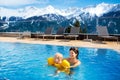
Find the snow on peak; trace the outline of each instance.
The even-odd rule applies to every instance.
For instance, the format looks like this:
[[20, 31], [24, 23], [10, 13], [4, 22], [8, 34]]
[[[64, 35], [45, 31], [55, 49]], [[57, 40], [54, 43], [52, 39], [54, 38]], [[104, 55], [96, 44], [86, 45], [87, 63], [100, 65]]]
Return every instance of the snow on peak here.
[[5, 16], [8, 17], [13, 16], [17, 16], [21, 17], [26, 18], [34, 16], [38, 16], [46, 14], [53, 14], [60, 15], [64, 16], [68, 18], [75, 17], [77, 17], [82, 13], [88, 14], [89, 12], [90, 16], [99, 16], [103, 15], [103, 14], [108, 12], [112, 10], [114, 11], [115, 10], [120, 10], [120, 9], [117, 8], [120, 8], [120, 7], [119, 5], [111, 4], [102, 3], [100, 4], [99, 4], [95, 6], [91, 6], [84, 8], [75, 8], [61, 9], [57, 9], [50, 5], [44, 8], [39, 8], [31, 6], [25, 7], [26, 8], [16, 9], [9, 9], [1, 7], [0, 8], [0, 15], [1, 17]]
[[42, 13], [43, 15], [46, 14], [59, 14], [60, 11], [59, 10], [54, 8], [54, 7], [50, 5], [44, 8], [41, 8]]
[[102, 16], [101, 15], [108, 12], [113, 8], [114, 4], [110, 4], [103, 3], [99, 4], [93, 7], [93, 6], [85, 8], [87, 9], [82, 9], [83, 12], [88, 13], [92, 16], [96, 16], [94, 15], [98, 16]]

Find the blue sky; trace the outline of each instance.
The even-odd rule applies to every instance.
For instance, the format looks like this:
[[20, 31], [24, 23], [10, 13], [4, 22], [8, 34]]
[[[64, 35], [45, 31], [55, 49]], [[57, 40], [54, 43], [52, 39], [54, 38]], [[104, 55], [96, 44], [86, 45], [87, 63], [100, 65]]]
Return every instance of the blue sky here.
[[120, 4], [120, 0], [0, 0], [0, 7], [13, 8], [22, 8], [28, 6], [35, 6], [40, 8], [45, 7], [49, 5], [52, 5], [53, 7], [61, 9], [62, 7], [62, 9], [72, 7], [86, 7], [90, 5], [96, 5], [102, 3], [102, 2], [112, 4]]

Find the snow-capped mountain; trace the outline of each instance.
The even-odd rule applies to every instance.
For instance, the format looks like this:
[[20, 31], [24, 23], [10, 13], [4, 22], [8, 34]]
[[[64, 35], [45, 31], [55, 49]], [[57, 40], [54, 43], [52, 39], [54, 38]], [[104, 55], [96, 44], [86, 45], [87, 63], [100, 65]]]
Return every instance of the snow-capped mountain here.
[[[114, 33], [114, 29], [116, 29], [119, 31], [116, 33], [120, 33], [120, 27], [119, 22], [120, 24], [120, 18], [117, 18], [120, 17], [120, 4], [110, 4], [102, 3], [97, 5], [91, 6], [90, 6], [83, 8], [72, 7], [67, 9], [57, 9], [50, 5], [44, 8], [39, 8], [31, 6], [25, 7], [26, 8], [16, 9], [10, 9], [2, 7], [0, 7], [0, 31], [19, 31], [17, 30], [23, 31], [27, 30], [32, 31], [34, 32], [38, 30], [43, 31], [45, 30], [46, 26], [51, 26], [55, 28], [53, 29], [57, 29], [60, 26], [68, 27], [76, 21], [76, 19], [80, 21], [82, 27], [84, 28], [86, 26], [88, 31], [86, 32], [95, 32], [96, 22], [97, 24], [96, 19], [99, 18], [104, 17], [108, 17], [108, 18], [105, 19], [105, 18], [99, 20], [98, 24], [104, 26], [112, 27], [111, 28], [111, 33]], [[108, 20], [109, 17], [110, 17], [112, 18]], [[117, 17], [116, 19], [113, 18]]]
[[26, 7], [21, 9], [9, 9], [1, 7], [0, 8], [0, 16], [3, 17], [3, 16], [10, 17], [12, 16], [21, 17], [25, 19], [33, 16], [39, 16], [47, 14], [54, 14], [63, 16], [69, 19], [73, 17], [76, 17], [80, 15], [81, 14], [90, 14], [90, 16], [95, 16], [95, 15], [99, 17], [103, 15], [105, 13], [112, 11], [116, 11], [120, 10], [120, 4], [110, 4], [103, 3], [99, 4], [95, 6], [89, 6], [85, 8], [76, 8], [60, 9], [56, 9], [50, 5], [44, 8], [39, 8], [31, 6]]
[[[99, 4], [95, 6], [88, 6], [87, 8], [83, 8], [82, 11], [83, 12], [88, 13], [92, 16], [96, 15], [97, 16], [99, 17], [105, 13], [112, 11], [116, 11], [115, 10], [118, 11], [116, 10], [120, 9], [120, 7], [117, 7], [120, 5], [114, 4], [108, 4], [102, 3], [100, 4]], [[113, 8], [114, 10], [112, 10]], [[116, 7], [118, 8], [115, 8]]]

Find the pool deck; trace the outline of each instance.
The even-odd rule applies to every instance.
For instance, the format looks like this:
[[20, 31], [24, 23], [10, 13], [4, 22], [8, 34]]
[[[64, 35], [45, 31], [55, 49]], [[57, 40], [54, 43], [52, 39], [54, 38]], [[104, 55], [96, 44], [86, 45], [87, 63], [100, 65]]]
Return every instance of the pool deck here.
[[98, 48], [102, 48], [113, 49], [119, 52], [120, 52], [120, 43], [119, 43], [112, 41], [104, 41], [104, 43], [96, 42], [98, 41], [89, 42], [81, 40], [70, 40], [66, 39], [68, 40], [62, 39], [56, 39], [58, 40], [53, 39], [45, 40], [32, 38], [18, 39], [15, 37], [0, 37], [0, 42], [18, 42], [23, 43], [38, 44], [44, 44], [53, 45], [68, 46], [83, 47], [87, 47]]

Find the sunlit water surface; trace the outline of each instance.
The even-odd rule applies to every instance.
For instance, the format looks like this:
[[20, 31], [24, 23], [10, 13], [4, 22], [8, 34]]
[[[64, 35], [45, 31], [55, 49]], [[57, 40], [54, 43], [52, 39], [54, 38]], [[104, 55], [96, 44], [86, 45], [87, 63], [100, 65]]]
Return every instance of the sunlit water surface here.
[[0, 42], [0, 80], [120, 80], [120, 53], [113, 50], [108, 49], [104, 49], [88, 48], [79, 47], [80, 54], [79, 55], [79, 60], [81, 61], [81, 65], [78, 67], [72, 70], [73, 72], [74, 73], [70, 76], [67, 75], [63, 72], [61, 73], [57, 76], [53, 76], [53, 75], [55, 72], [56, 68], [49, 66], [47, 66], [47, 58], [51, 57], [52, 56], [57, 52], [63, 53], [64, 57], [68, 57], [69, 55], [69, 48], [71, 47], [65, 46], [57, 46], [49, 45], [31, 44], [13, 43]]

